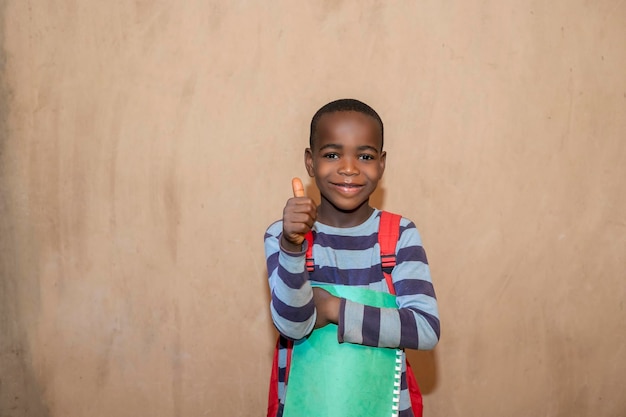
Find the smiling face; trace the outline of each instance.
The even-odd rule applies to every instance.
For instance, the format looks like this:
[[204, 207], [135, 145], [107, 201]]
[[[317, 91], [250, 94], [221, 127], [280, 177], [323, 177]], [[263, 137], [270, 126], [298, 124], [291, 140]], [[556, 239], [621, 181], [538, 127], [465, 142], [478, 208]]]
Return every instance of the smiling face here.
[[346, 227], [357, 225], [367, 220], [373, 209], [368, 204], [369, 200], [384, 172], [386, 155], [382, 148], [382, 139], [379, 125], [372, 117], [356, 111], [339, 111], [325, 114], [319, 120], [312, 146], [305, 151], [305, 163], [309, 176], [314, 177], [321, 194], [321, 203], [318, 212], [318, 220], [331, 226]]

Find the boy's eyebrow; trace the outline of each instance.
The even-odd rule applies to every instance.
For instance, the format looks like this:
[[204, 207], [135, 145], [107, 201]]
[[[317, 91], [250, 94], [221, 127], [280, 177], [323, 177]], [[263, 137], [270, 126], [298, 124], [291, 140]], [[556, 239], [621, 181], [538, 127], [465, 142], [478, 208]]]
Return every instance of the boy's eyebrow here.
[[[343, 145], [335, 144], [329, 143], [331, 144], [326, 144], [321, 147], [320, 147], [319, 151], [321, 151], [328, 148], [337, 149], [343, 149]], [[378, 149], [372, 146], [368, 145], [358, 146], [357, 149], [359, 151], [370, 150], [374, 152], [379, 153]]]
[[366, 150], [370, 150], [377, 153], [380, 151], [378, 149], [372, 146], [368, 145], [364, 145], [357, 148], [360, 151]]

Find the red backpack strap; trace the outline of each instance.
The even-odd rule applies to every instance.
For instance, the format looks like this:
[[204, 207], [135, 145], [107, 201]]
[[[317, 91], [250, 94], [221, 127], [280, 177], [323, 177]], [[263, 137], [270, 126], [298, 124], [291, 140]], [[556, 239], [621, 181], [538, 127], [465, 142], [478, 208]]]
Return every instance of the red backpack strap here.
[[406, 371], [407, 385], [409, 392], [410, 400], [414, 417], [423, 417], [423, 401], [422, 394], [415, 376], [413, 372], [410, 364], [407, 357], [406, 364]]
[[279, 354], [279, 341], [277, 341], [274, 354], [269, 386], [268, 401], [267, 417], [275, 417], [278, 411], [279, 405], [278, 387], [279, 383], [279, 362], [278, 358]]
[[284, 339], [286, 351], [286, 368], [284, 377], [284, 381], [280, 381], [279, 362], [279, 352], [281, 344], [281, 337], [279, 336], [276, 344], [273, 361], [269, 387], [268, 402], [267, 417], [276, 417], [280, 406], [280, 400], [278, 394], [278, 387], [280, 382], [287, 383], [290, 368], [293, 345], [293, 341], [288, 339]]
[[308, 272], [313, 272], [314, 268], [313, 247], [314, 242], [313, 235], [312, 231], [310, 231], [305, 235], [305, 239], [308, 243], [308, 245], [306, 253], [306, 268]]
[[399, 237], [401, 216], [399, 215], [384, 211], [381, 211], [378, 235], [378, 241], [380, 248], [381, 260], [381, 264], [390, 294], [395, 295], [395, 290], [392, 279], [391, 273], [396, 264], [396, 247]]
[[[388, 287], [390, 293], [395, 295], [395, 290], [392, 279], [391, 273], [396, 264], [396, 248], [399, 237], [401, 216], [384, 211], [381, 211], [378, 240], [380, 247], [382, 268]], [[422, 395], [419, 386], [407, 358], [406, 363], [406, 374], [408, 390], [413, 413], [415, 417], [423, 417], [423, 404]]]

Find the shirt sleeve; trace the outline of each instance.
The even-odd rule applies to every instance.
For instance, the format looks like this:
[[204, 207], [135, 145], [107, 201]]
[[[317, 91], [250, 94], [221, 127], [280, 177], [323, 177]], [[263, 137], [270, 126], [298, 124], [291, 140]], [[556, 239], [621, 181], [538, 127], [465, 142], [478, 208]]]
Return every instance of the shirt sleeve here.
[[282, 222], [276, 222], [269, 227], [265, 235], [265, 240], [264, 244], [271, 297], [270, 311], [273, 322], [279, 332], [285, 337], [296, 340], [304, 337], [311, 333], [315, 325], [316, 315], [312, 289], [308, 279], [308, 273], [305, 267], [305, 261], [307, 245], [306, 240], [301, 252], [289, 252], [280, 245], [282, 229]]
[[338, 335], [339, 341], [381, 347], [428, 350], [434, 348], [440, 338], [440, 324], [436, 297], [426, 256], [418, 230], [412, 222], [403, 218], [400, 227], [400, 235], [396, 249], [396, 265], [392, 272], [392, 277], [397, 297], [396, 301], [398, 308], [379, 308], [365, 305], [342, 299], [340, 311]]

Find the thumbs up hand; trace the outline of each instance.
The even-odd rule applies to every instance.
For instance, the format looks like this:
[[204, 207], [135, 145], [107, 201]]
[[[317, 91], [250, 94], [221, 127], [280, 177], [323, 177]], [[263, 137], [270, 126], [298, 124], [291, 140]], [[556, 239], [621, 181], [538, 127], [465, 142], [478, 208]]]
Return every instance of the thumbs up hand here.
[[305, 196], [303, 182], [298, 178], [292, 179], [292, 186], [294, 197], [288, 200], [283, 211], [283, 223], [282, 246], [287, 250], [294, 252], [298, 252], [302, 250], [302, 244], [305, 239], [305, 235], [311, 230], [316, 219], [317, 213], [317, 209], [313, 200]]
[[297, 177], [292, 179], [292, 188], [294, 196], [295, 197], [305, 197], [304, 188], [302, 181], [298, 178]]

